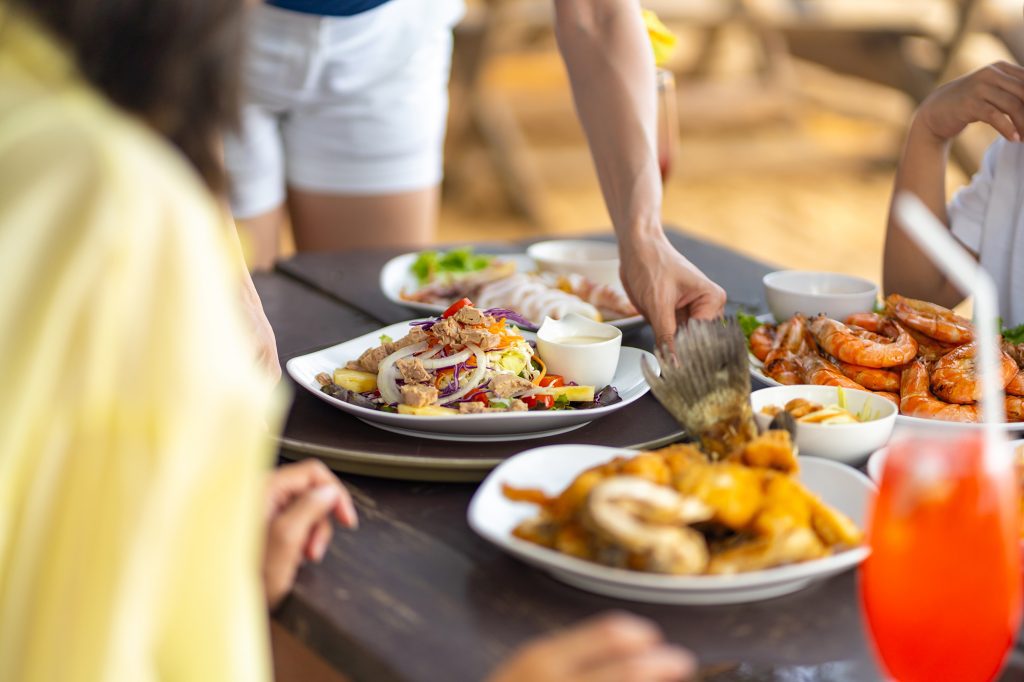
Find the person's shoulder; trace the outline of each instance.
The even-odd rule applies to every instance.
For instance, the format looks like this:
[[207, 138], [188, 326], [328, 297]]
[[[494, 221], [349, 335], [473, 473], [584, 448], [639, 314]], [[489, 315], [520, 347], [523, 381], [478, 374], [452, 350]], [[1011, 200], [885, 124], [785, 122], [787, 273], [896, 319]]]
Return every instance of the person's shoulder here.
[[91, 191], [98, 200], [108, 193], [166, 201], [171, 204], [206, 198], [205, 188], [179, 152], [140, 121], [121, 111], [87, 88], [68, 88], [55, 91], [25, 90], [16, 103], [6, 96], [0, 104], [0, 126], [8, 133], [0, 143], [0, 164], [10, 174], [31, 175], [35, 181], [59, 178], [83, 190]]

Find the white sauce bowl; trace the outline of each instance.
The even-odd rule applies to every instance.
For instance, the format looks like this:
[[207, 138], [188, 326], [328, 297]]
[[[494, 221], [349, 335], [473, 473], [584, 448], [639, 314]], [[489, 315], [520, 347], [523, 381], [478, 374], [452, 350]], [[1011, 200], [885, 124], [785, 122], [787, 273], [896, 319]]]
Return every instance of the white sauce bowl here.
[[878, 295], [878, 287], [870, 281], [859, 277], [835, 273], [788, 270], [771, 272], [763, 277], [764, 292], [767, 305], [777, 321], [781, 322], [800, 312], [809, 317], [821, 313], [842, 322], [853, 313], [872, 311]]
[[[892, 433], [898, 409], [893, 402], [869, 392], [852, 389], [843, 389], [846, 401], [846, 409], [856, 415], [867, 405], [867, 411], [877, 416], [874, 420], [850, 424], [816, 424], [796, 422], [796, 440], [799, 450], [799, 454], [824, 458], [852, 465], [858, 465], [864, 462], [868, 456], [886, 444]], [[800, 398], [826, 406], [840, 402], [837, 387], [810, 385], [796, 385], [765, 388], [751, 393], [751, 399], [755, 420], [760, 428], [766, 428], [773, 418], [760, 412], [766, 406], [776, 406], [782, 409], [791, 399]]]
[[[592, 385], [598, 390], [610, 384], [615, 374], [621, 349], [622, 331], [617, 327], [592, 320], [575, 313], [571, 313], [558, 321], [547, 316], [536, 334], [538, 352], [549, 373], [562, 375], [567, 383], [571, 381], [581, 385]], [[575, 337], [591, 337], [603, 340], [582, 344], [565, 342]]]
[[615, 243], [585, 240], [551, 240], [534, 243], [526, 249], [527, 255], [536, 262], [539, 270], [563, 275], [579, 274], [594, 282], [609, 285], [620, 286], [618, 249]]

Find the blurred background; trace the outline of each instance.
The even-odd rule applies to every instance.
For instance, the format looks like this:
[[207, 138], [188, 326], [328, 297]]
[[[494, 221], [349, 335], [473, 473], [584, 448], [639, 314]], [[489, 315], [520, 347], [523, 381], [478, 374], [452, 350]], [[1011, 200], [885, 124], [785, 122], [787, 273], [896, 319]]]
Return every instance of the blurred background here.
[[[906, 126], [917, 103], [941, 83], [996, 60], [1024, 61], [1024, 21], [1021, 0], [649, 0], [641, 4], [655, 11], [680, 40], [666, 68], [674, 78], [675, 126], [679, 132], [665, 185], [664, 222], [781, 266], [830, 270], [880, 279], [882, 246], [892, 178]], [[439, 237], [442, 242], [570, 235], [611, 229], [584, 139], [574, 113], [569, 85], [553, 39], [551, 0], [470, 0], [467, 15], [456, 31], [444, 194]], [[976, 124], [954, 146], [949, 181], [951, 190], [965, 182], [976, 169], [994, 133]]]

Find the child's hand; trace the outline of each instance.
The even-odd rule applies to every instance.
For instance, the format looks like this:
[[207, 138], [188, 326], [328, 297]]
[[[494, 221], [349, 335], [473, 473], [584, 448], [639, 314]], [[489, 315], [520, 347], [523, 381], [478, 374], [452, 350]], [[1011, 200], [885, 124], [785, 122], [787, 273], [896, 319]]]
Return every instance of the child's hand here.
[[948, 140], [959, 134], [968, 124], [979, 121], [987, 123], [1008, 140], [1018, 142], [1024, 137], [1024, 67], [1004, 62], [998, 62], [945, 84], [929, 96], [921, 105], [918, 112], [918, 119], [939, 139]]
[[533, 640], [520, 648], [491, 675], [490, 682], [517, 682], [523, 680], [534, 682], [598, 682], [606, 680], [642, 680], [654, 682], [672, 682], [691, 678], [696, 668], [693, 656], [681, 648], [665, 643], [662, 633], [654, 623], [628, 614], [612, 613], [598, 616], [566, 630]]
[[318, 562], [323, 558], [332, 534], [331, 516], [347, 528], [355, 528], [358, 522], [355, 509], [348, 491], [323, 463], [315, 459], [308, 459], [297, 463], [283, 466], [272, 471], [268, 484], [267, 497], [267, 538], [263, 566], [264, 588], [269, 608], [275, 609], [291, 589], [298, 569], [305, 560]]

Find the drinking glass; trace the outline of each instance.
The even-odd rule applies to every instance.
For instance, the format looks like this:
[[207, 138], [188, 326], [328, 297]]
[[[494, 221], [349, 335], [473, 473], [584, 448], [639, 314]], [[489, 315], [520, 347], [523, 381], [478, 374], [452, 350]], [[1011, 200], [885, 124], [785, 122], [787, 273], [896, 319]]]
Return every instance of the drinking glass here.
[[666, 69], [660, 68], [656, 70], [658, 119], [657, 126], [657, 148], [659, 167], [663, 185], [667, 179], [673, 164], [678, 143], [679, 126], [675, 82], [672, 73]]
[[862, 567], [860, 578], [862, 604], [879, 659], [890, 676], [903, 682], [946, 680], [994, 680], [1016, 635], [1021, 613], [1021, 550], [1018, 526], [1020, 511], [1016, 473], [1005, 442], [987, 449], [981, 432], [941, 438], [914, 436], [895, 441], [888, 450], [879, 490], [868, 516], [867, 538], [872, 552]]

